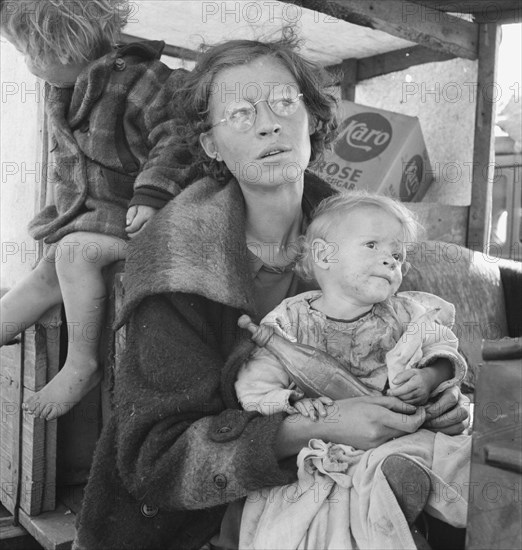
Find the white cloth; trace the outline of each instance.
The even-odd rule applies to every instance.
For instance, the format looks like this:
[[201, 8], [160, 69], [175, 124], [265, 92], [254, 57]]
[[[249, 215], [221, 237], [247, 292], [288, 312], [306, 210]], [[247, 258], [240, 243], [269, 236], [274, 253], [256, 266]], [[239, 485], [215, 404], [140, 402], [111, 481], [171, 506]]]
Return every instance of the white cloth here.
[[[423, 429], [413, 434], [401, 437], [366, 452], [344, 445], [328, 444], [320, 440], [313, 440], [298, 455], [298, 481], [290, 485], [252, 492], [247, 498], [242, 517], [239, 547], [243, 550], [256, 549], [262, 550], [363, 549], [416, 549], [409, 526], [381, 469], [382, 460], [391, 454], [403, 454], [418, 463], [429, 473], [432, 486], [425, 511], [456, 527], [466, 526], [471, 446], [471, 436], [448, 436]], [[416, 491], [415, 487], [405, 485], [405, 490]]]

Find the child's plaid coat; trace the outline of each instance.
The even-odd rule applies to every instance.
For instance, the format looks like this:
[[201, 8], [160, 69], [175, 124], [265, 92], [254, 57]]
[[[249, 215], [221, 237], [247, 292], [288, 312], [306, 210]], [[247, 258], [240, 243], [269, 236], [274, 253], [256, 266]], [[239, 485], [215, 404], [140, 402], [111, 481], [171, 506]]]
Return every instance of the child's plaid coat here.
[[58, 88], [47, 85], [46, 109], [49, 125], [49, 161], [47, 165], [47, 176], [53, 191], [53, 204], [48, 206], [31, 221], [29, 229], [33, 237], [52, 244], [71, 232], [84, 231], [113, 235], [125, 239], [125, 222], [126, 212], [130, 205], [139, 204], [160, 208], [193, 179], [190, 166], [179, 161], [175, 152], [176, 134], [179, 129], [176, 119], [178, 107], [175, 96], [187, 71], [171, 69], [159, 61], [164, 42], [142, 42], [121, 47], [90, 64], [79, 76], [73, 89]]

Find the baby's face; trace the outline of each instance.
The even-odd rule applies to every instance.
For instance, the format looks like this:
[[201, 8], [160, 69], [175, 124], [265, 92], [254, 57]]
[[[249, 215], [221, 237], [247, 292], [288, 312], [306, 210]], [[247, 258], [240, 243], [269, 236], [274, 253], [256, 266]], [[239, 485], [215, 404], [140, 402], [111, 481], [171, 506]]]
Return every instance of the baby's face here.
[[326, 285], [327, 291], [337, 292], [350, 299], [354, 303], [361, 306], [368, 306], [382, 301], [393, 295], [398, 289], [402, 281], [401, 270], [405, 255], [404, 231], [400, 221], [394, 216], [378, 207], [372, 206], [362, 206], [348, 213], [346, 217], [328, 236], [330, 254], [328, 258], [328, 269], [322, 278]]

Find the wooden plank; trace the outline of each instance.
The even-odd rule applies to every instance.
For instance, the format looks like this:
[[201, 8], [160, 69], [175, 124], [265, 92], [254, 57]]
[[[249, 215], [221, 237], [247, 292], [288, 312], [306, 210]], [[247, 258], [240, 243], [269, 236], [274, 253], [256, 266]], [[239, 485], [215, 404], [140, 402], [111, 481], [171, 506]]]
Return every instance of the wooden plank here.
[[519, 4], [518, 7], [511, 9], [492, 10], [492, 9], [474, 14], [474, 21], [477, 23], [490, 23], [494, 22], [498, 25], [511, 24], [520, 24], [522, 21], [522, 4]]
[[478, 250], [485, 250], [490, 235], [492, 202], [492, 189], [495, 165], [494, 138], [494, 126], [498, 87], [496, 83], [496, 71], [501, 28], [494, 24], [481, 24], [479, 38], [479, 55], [477, 79], [475, 127], [473, 161], [470, 214], [468, 226], [467, 247]]
[[24, 387], [34, 392], [38, 391], [46, 385], [47, 381], [47, 366], [46, 343], [46, 334], [45, 330], [41, 325], [37, 324], [28, 328], [24, 333]]
[[429, 6], [435, 9], [463, 13], [474, 13], [482, 11], [484, 6], [496, 6], [502, 10], [513, 8], [520, 4], [520, 0], [492, 0], [485, 2], [474, 0], [413, 0], [414, 3]]
[[[55, 421], [45, 423], [45, 449], [43, 458], [45, 462], [44, 475], [44, 490], [42, 500], [42, 511], [49, 511], [54, 509], [56, 502], [56, 483], [57, 443], [58, 423]], [[47, 379], [50, 380], [58, 373], [61, 366], [61, 359], [60, 355], [61, 347], [61, 306], [57, 306], [54, 311], [50, 312], [48, 318], [40, 320], [46, 325]]]
[[342, 71], [342, 79], [340, 83], [341, 95], [341, 100], [355, 101], [356, 86], [357, 80], [357, 69], [358, 63], [357, 59], [345, 59], [339, 66], [339, 70]]
[[[28, 514], [35, 515], [55, 507], [56, 454], [56, 421], [47, 422], [27, 414], [22, 414], [21, 402], [31, 396], [58, 372], [58, 352], [55, 348], [59, 346], [59, 337], [55, 334], [48, 342], [47, 331], [38, 324], [24, 332], [21, 344], [3, 347], [1, 351], [2, 365], [0, 394], [2, 401], [2, 422], [0, 426], [1, 444], [0, 443], [1, 487], [0, 499], [6, 508], [16, 516], [20, 507]], [[23, 371], [24, 378], [23, 389], [19, 381]], [[59, 331], [58, 326], [48, 332]]]
[[20, 453], [19, 442], [19, 428], [21, 420], [20, 399], [20, 374], [22, 370], [22, 341], [18, 343], [2, 347], [0, 351], [1, 370], [0, 375], [0, 399], [1, 403], [0, 442], [0, 500], [7, 510], [13, 514], [17, 505], [19, 482], [19, 457]]
[[[114, 368], [115, 374], [120, 369], [123, 355], [125, 350], [126, 342], [126, 327], [125, 325], [115, 332]], [[115, 277], [115, 314], [117, 317], [123, 306], [125, 293], [121, 273]]]
[[522, 522], [522, 501], [520, 497], [520, 473], [513, 471], [511, 467], [497, 467], [499, 456], [492, 460], [489, 452], [492, 448], [501, 449], [510, 449], [519, 459], [522, 454], [522, 435], [520, 429], [520, 396], [522, 392], [522, 376], [519, 359], [513, 360], [493, 360], [483, 364], [479, 373], [475, 397], [473, 439], [467, 537], [466, 550], [474, 550], [495, 548], [510, 549], [522, 549], [522, 533], [520, 529]]
[[20, 524], [47, 550], [70, 550], [75, 536], [75, 516], [69, 509], [62, 505], [58, 505], [54, 511], [44, 513], [36, 517], [31, 517], [21, 510], [20, 515]]
[[453, 54], [437, 52], [422, 46], [415, 46], [410, 48], [406, 48], [369, 57], [358, 60], [357, 75], [357, 81], [365, 80], [393, 72], [404, 70], [412, 66], [435, 62], [445, 61], [455, 58]]
[[25, 536], [27, 533], [25, 529], [19, 526], [15, 526], [13, 522], [13, 516], [9, 516], [0, 518], [0, 541], [7, 541], [5, 540], [18, 537]]
[[437, 10], [448, 11], [455, 13], [466, 13], [473, 14], [475, 22], [500, 24], [511, 23], [520, 23], [522, 20], [522, 3], [518, 0], [496, 0], [487, 2], [474, 0], [459, 1], [421, 0], [412, 0], [417, 4], [421, 4]]
[[385, 1], [349, 0], [299, 0], [298, 4], [306, 8], [332, 16], [354, 24], [385, 32], [389, 34], [421, 45], [431, 49], [469, 59], [478, 59], [478, 26], [471, 22], [412, 2], [397, 0], [389, 0]]
[[[188, 60], [196, 60], [198, 56], [198, 52], [190, 49], [169, 44], [166, 44], [162, 54], [171, 57]], [[123, 44], [126, 44], [143, 41], [145, 39], [124, 33], [122, 33], [120, 42]]]

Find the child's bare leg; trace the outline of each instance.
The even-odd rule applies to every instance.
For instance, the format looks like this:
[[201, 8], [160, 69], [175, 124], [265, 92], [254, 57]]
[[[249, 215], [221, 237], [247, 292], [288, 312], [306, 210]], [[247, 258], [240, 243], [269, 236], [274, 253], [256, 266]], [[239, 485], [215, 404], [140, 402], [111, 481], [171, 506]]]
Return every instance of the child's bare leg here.
[[35, 268], [29, 273], [13, 288], [3, 296], [0, 302], [0, 312], [1, 326], [0, 345], [4, 345], [37, 321], [50, 307], [63, 302], [55, 266], [56, 245], [53, 245]]
[[53, 419], [64, 414], [76, 404], [100, 381], [101, 375], [98, 366], [98, 343], [105, 315], [106, 288], [102, 275], [102, 268], [119, 259], [123, 259], [126, 243], [118, 238], [104, 235], [82, 232], [67, 235], [61, 242], [63, 250], [67, 249], [69, 254], [63, 253], [56, 258], [56, 268], [63, 298], [69, 333], [69, 344], [66, 362], [60, 371], [47, 385], [24, 404], [24, 408], [29, 412], [47, 420]]

